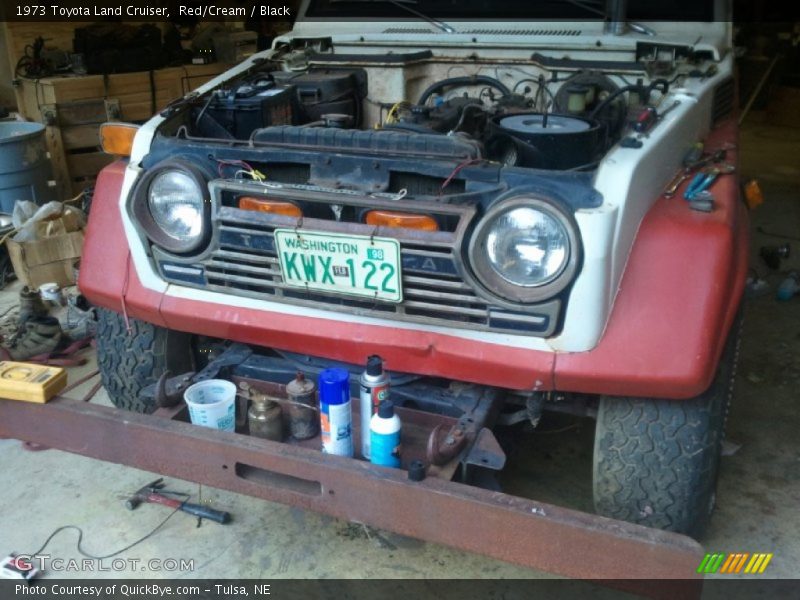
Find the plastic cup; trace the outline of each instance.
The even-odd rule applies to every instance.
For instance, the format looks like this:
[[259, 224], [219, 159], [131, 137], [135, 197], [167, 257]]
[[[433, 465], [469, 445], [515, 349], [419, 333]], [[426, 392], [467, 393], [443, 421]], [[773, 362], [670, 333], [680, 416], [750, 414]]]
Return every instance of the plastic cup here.
[[218, 379], [212, 379], [192, 384], [184, 393], [184, 398], [189, 410], [190, 419], [193, 424], [220, 430], [232, 432], [235, 430], [235, 408], [236, 386], [230, 381]]

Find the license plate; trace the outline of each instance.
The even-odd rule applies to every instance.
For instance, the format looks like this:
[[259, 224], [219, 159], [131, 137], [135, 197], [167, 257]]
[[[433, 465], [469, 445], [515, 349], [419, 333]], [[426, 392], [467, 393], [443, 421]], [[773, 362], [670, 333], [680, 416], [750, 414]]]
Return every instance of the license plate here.
[[276, 229], [274, 234], [283, 280], [286, 285], [317, 291], [331, 292], [397, 303], [402, 302], [402, 293], [400, 271], [400, 247], [398, 241], [394, 239], [342, 234], [308, 232], [289, 229]]

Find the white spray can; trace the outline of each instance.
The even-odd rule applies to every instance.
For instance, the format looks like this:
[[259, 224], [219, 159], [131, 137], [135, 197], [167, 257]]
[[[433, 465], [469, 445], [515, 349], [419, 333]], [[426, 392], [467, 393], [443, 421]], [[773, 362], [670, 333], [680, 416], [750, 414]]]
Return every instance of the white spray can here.
[[367, 358], [366, 369], [359, 378], [360, 389], [361, 437], [361, 453], [364, 459], [370, 460], [370, 424], [372, 416], [377, 413], [380, 403], [389, 398], [390, 381], [389, 374], [384, 370], [381, 356], [372, 355]]
[[377, 413], [372, 416], [370, 427], [371, 455], [370, 462], [377, 465], [399, 468], [401, 464], [401, 422], [399, 418], [394, 412], [394, 405], [389, 399], [380, 403]]

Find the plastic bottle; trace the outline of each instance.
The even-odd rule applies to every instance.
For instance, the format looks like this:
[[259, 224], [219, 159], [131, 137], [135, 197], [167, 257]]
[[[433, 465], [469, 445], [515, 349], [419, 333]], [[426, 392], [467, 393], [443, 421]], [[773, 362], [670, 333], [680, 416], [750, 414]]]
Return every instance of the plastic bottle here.
[[784, 281], [779, 285], [776, 296], [777, 300], [782, 301], [789, 301], [800, 289], [800, 276], [797, 271], [792, 271]]
[[389, 399], [380, 403], [377, 413], [372, 416], [370, 424], [370, 439], [371, 451], [370, 462], [377, 465], [399, 468], [401, 464], [401, 422], [399, 418], [394, 412], [394, 405]]
[[361, 438], [361, 453], [364, 459], [370, 459], [370, 425], [372, 416], [376, 413], [381, 402], [389, 398], [389, 388], [390, 384], [389, 375], [383, 370], [383, 362], [380, 356], [372, 355], [367, 358], [366, 369], [359, 379], [360, 387]]
[[349, 381], [349, 372], [340, 368], [332, 368], [321, 372], [319, 378], [320, 413], [321, 435], [324, 453], [353, 457], [352, 420]]

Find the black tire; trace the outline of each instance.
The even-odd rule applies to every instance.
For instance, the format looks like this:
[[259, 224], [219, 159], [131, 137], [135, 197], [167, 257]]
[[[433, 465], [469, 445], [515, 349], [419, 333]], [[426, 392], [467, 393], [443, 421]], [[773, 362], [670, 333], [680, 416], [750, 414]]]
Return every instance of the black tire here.
[[155, 409], [155, 405], [140, 398], [138, 393], [145, 387], [153, 383], [167, 370], [176, 375], [192, 370], [191, 335], [162, 328], [133, 318], [129, 319], [131, 331], [127, 331], [124, 317], [117, 313], [97, 307], [97, 331], [96, 338], [98, 367], [100, 371], [103, 384], [114, 406], [136, 412], [149, 413]]
[[715, 502], [716, 485], [725, 423], [732, 393], [739, 342], [740, 319], [735, 320], [715, 378], [706, 392], [690, 400], [681, 401], [647, 398], [603, 397], [599, 405], [595, 436], [593, 482], [595, 511], [604, 516], [689, 535], [696, 538], [702, 535], [709, 521]]

